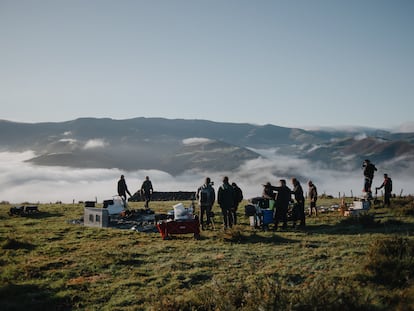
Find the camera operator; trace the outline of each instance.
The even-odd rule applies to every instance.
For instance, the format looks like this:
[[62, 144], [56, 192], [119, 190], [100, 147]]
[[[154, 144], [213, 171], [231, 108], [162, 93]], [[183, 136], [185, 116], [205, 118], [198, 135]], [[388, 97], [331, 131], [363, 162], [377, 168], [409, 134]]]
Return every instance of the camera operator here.
[[362, 166], [364, 170], [363, 172], [364, 176], [364, 187], [363, 191], [368, 194], [368, 198], [372, 198], [372, 194], [371, 187], [373, 180], [375, 171], [377, 171], [377, 169], [373, 163], [368, 159], [367, 159], [363, 162]]

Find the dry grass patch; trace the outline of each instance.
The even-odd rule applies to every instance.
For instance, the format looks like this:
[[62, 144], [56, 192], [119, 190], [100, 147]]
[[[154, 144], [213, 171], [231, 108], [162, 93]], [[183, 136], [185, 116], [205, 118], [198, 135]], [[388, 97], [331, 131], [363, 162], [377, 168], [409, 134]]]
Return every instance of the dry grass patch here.
[[[177, 235], [165, 242], [158, 233], [140, 233], [130, 230], [86, 228], [68, 223], [70, 219], [79, 219], [84, 211], [82, 205], [40, 205], [39, 211], [46, 213], [35, 218], [7, 216], [8, 206], [0, 206], [0, 264], [0, 297], [3, 310], [43, 310], [48, 309], [69, 310], [278, 310], [401, 310], [410, 305], [412, 292], [411, 245], [413, 241], [414, 217], [408, 213], [396, 215], [395, 210], [375, 209], [369, 217], [374, 226], [366, 226], [358, 220], [344, 220], [336, 213], [328, 213], [307, 219], [307, 228], [303, 230], [266, 231], [250, 228], [249, 219], [239, 214], [239, 224], [226, 232], [219, 230], [220, 217], [216, 216], [216, 230], [201, 231], [201, 240], [196, 240], [190, 235]], [[397, 264], [396, 259], [401, 258], [400, 276], [405, 282], [387, 286], [394, 281], [378, 279], [378, 274], [388, 275], [390, 262]], [[159, 212], [169, 211], [175, 202], [153, 202], [152, 208]], [[400, 247], [395, 249], [387, 244], [388, 253], [382, 253], [384, 240], [402, 238], [400, 243], [390, 242]]]

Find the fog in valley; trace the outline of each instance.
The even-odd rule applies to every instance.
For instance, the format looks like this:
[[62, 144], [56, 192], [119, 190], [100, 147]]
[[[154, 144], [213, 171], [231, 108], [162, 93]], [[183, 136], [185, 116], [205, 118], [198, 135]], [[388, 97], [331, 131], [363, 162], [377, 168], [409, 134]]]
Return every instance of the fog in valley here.
[[[278, 155], [276, 150], [254, 150], [264, 157], [245, 162], [237, 171], [227, 172], [210, 172], [188, 171], [177, 176], [156, 170], [122, 171], [118, 169], [80, 169], [64, 167], [38, 166], [25, 162], [36, 155], [31, 151], [20, 153], [0, 152], [0, 201], [6, 201], [15, 204], [27, 202], [34, 203], [41, 203], [58, 202], [69, 203], [97, 199], [99, 203], [116, 195], [116, 185], [121, 174], [125, 175], [128, 187], [132, 194], [139, 189], [147, 174], [152, 181], [155, 191], [195, 191], [203, 182], [206, 176], [210, 176], [216, 190], [219, 186], [224, 175], [229, 176], [231, 182], [235, 182], [243, 189], [245, 199], [260, 196], [263, 188], [262, 184], [268, 181], [276, 185], [278, 180], [282, 178], [287, 179], [290, 187], [290, 178], [294, 176], [300, 180], [305, 192], [307, 191], [307, 182], [310, 178], [317, 185], [319, 194], [328, 194], [336, 197], [340, 194], [359, 196], [363, 185], [362, 169], [355, 171], [337, 171], [322, 169], [302, 159]], [[405, 176], [401, 173], [394, 174], [377, 165], [378, 169], [374, 179], [374, 186], [379, 186], [382, 182], [382, 173], [388, 173], [393, 179], [394, 191], [398, 196], [403, 188], [403, 194], [414, 194], [414, 186], [411, 176]]]

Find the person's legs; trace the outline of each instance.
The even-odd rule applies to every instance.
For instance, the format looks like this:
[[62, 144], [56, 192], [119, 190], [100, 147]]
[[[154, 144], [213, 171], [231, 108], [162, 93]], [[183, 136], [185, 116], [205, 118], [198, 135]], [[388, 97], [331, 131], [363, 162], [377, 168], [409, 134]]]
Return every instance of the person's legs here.
[[283, 226], [285, 228], [287, 228], [287, 218], [288, 206], [284, 206], [286, 207], [283, 207], [282, 216], [281, 214], [282, 218]]
[[[206, 207], [204, 206], [200, 206], [200, 211], [199, 220], [203, 230], [205, 229], [204, 222], [204, 215], [206, 212]], [[208, 218], [208, 211], [207, 213], [207, 220]]]
[[316, 202], [311, 202], [310, 205], [310, 209], [309, 216], [313, 216], [312, 215], [313, 212], [311, 211], [315, 210], [315, 216], [319, 215], [318, 214], [316, 204]]
[[223, 223], [224, 228], [226, 229], [227, 227], [226, 216], [226, 212], [225, 208], [222, 208]]
[[368, 192], [369, 190], [369, 178], [365, 177], [364, 178], [364, 183], [363, 192]]
[[208, 206], [205, 208], [206, 212], [206, 220], [207, 218], [206, 224], [209, 225], [211, 224], [211, 216], [212, 206]]
[[384, 195], [384, 206], [390, 207], [390, 200], [391, 194], [386, 192]]
[[367, 198], [370, 199], [372, 199], [372, 193], [371, 189], [372, 183], [372, 179], [368, 177], [365, 177], [364, 192], [368, 193], [367, 194]]
[[301, 227], [305, 227], [305, 215], [304, 206], [304, 202], [302, 202], [301, 204], [300, 202], [299, 209], [299, 215], [300, 225]]
[[151, 200], [151, 196], [152, 195], [148, 194], [146, 200], [146, 207], [149, 208], [149, 203]]
[[126, 194], [119, 194], [119, 195], [122, 200], [122, 202], [125, 209], [127, 207], [126, 198]]
[[281, 208], [280, 206], [276, 206], [274, 212], [274, 229], [277, 230], [279, 223], [279, 222], [283, 221], [282, 213]]
[[236, 225], [237, 223], [237, 205], [232, 211], [233, 220], [233, 224]]
[[223, 221], [223, 225], [226, 230], [229, 226], [229, 212], [227, 208], [222, 208]]
[[228, 217], [228, 224], [230, 228], [233, 226], [234, 222], [233, 215], [233, 211], [232, 209], [228, 209], [228, 213], [227, 211]]
[[299, 209], [298, 203], [295, 203], [292, 211], [293, 228], [297, 227], [296, 226], [296, 223], [299, 218], [299, 214], [298, 207]]

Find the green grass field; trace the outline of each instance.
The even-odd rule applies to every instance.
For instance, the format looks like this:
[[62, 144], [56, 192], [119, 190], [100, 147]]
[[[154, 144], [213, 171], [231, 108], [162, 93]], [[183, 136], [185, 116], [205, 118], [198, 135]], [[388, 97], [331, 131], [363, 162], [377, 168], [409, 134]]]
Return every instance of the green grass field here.
[[[374, 208], [366, 215], [356, 218], [343, 218], [336, 212], [324, 213], [307, 219], [307, 228], [303, 230], [267, 231], [250, 228], [248, 218], [244, 216], [244, 201], [239, 207], [239, 225], [226, 232], [222, 231], [220, 210], [215, 206], [216, 230], [201, 231], [201, 239], [196, 240], [190, 235], [176, 235], [170, 240], [162, 240], [159, 233], [141, 233], [130, 230], [89, 228], [67, 222], [83, 217], [83, 204], [39, 205], [40, 214], [26, 217], [8, 215], [10, 205], [0, 205], [0, 310], [414, 310], [414, 202], [412, 197], [392, 199], [393, 209]], [[151, 208], [156, 212], [165, 212], [178, 202], [152, 202]], [[318, 202], [327, 206], [339, 201], [333, 199]], [[141, 203], [131, 203], [130, 208], [141, 208]]]

